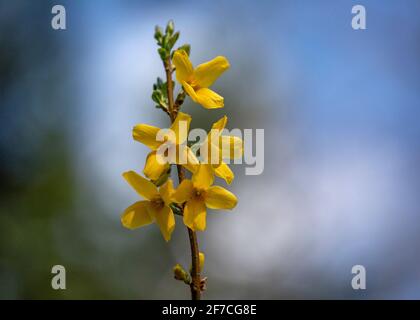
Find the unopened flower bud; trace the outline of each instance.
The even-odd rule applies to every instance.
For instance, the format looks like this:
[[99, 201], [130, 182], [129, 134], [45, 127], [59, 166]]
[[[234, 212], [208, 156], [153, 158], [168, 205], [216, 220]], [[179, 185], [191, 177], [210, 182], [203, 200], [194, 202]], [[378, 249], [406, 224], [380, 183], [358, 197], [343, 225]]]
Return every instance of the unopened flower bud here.
[[166, 33], [169, 33], [167, 34], [172, 35], [174, 31], [174, 22], [171, 20], [170, 20], [167, 25], [166, 29]]
[[174, 274], [174, 278], [177, 280], [183, 281], [184, 283], [189, 284], [191, 283], [190, 277], [180, 264], [176, 264], [173, 269]]
[[163, 36], [162, 29], [158, 26], [155, 27], [155, 32], [154, 37], [158, 42], [159, 44], [161, 41]]

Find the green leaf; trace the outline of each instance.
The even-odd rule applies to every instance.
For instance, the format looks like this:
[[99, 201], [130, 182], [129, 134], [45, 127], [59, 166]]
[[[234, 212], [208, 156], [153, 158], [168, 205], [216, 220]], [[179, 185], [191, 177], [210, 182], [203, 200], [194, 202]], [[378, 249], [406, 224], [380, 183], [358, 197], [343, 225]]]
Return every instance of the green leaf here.
[[167, 82], [165, 82], [161, 84], [160, 88], [162, 95], [166, 101], [167, 99]]
[[165, 61], [167, 59], [168, 55], [168, 53], [166, 49], [164, 48], [160, 48], [159, 47], [158, 52], [162, 60]]
[[162, 99], [162, 94], [160, 90], [158, 89], [159, 90], [154, 90], [152, 94], [152, 100], [157, 103], [160, 104], [160, 102]]
[[170, 169], [169, 171], [161, 175], [158, 179], [154, 181], [154, 184], [158, 187], [159, 187], [165, 183], [168, 179], [170, 175]]
[[181, 33], [177, 32], [169, 39], [168, 44], [169, 49], [172, 49], [176, 42], [179, 38], [180, 34]]
[[177, 204], [173, 203], [172, 204], [171, 202], [170, 207], [174, 213], [174, 214], [179, 215], [183, 215], [183, 211], [182, 208], [180, 208]]

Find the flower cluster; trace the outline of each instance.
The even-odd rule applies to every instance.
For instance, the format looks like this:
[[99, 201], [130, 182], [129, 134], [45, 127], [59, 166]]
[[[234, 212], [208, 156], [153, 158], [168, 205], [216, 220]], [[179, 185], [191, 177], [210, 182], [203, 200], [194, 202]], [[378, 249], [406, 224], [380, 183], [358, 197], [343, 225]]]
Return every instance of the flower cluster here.
[[[166, 74], [166, 82], [158, 78], [153, 88], [152, 100], [156, 103], [156, 107], [168, 114], [171, 121], [170, 128], [163, 129], [147, 124], [139, 124], [133, 127], [133, 139], [150, 148], [143, 170], [144, 177], [133, 171], [124, 172], [123, 176], [132, 188], [144, 199], [129, 206], [122, 215], [121, 220], [124, 227], [134, 229], [155, 222], [159, 227], [164, 239], [169, 242], [176, 223], [175, 215], [182, 216], [183, 222], [192, 232], [205, 230], [207, 209], [233, 209], [237, 203], [237, 197], [225, 188], [213, 185], [216, 175], [230, 185], [234, 178], [234, 173], [223, 160], [241, 157], [243, 152], [243, 141], [237, 137], [221, 135], [227, 123], [227, 116], [223, 117], [213, 125], [205, 140], [199, 144], [201, 154], [197, 153], [197, 143], [189, 146], [187, 141], [192, 116], [180, 111], [186, 96], [207, 109], [224, 108], [224, 98], [209, 88], [230, 66], [226, 57], [219, 56], [194, 68], [190, 60], [190, 45], [184, 45], [176, 49], [172, 49], [179, 37], [179, 32], [174, 33], [173, 23], [169, 22], [164, 34], [158, 26], [154, 35], [159, 47], [158, 51], [164, 65]], [[179, 265], [174, 269], [175, 278], [190, 282]], [[172, 77], [174, 72], [181, 89], [175, 100], [173, 93], [174, 85]], [[178, 172], [179, 185], [175, 189], [171, 176], [171, 171], [174, 167]], [[199, 273], [204, 261], [204, 254], [199, 251], [195, 265], [200, 264], [195, 273]], [[190, 179], [185, 178], [185, 172], [189, 172]], [[168, 150], [174, 151], [169, 155]]]
[[[161, 128], [145, 124], [137, 124], [133, 130], [133, 138], [151, 149], [147, 157], [143, 171], [148, 180], [132, 171], [126, 172], [122, 175], [138, 194], [146, 200], [137, 202], [126, 209], [122, 216], [122, 224], [126, 227], [132, 229], [156, 222], [160, 229], [165, 240], [169, 240], [175, 227], [175, 221], [173, 208], [183, 208], [183, 218], [184, 224], [193, 230], [203, 231], [206, 227], [206, 208], [215, 209], [232, 209], [238, 203], [235, 195], [222, 187], [213, 185], [215, 175], [224, 179], [229, 185], [235, 176], [228, 165], [221, 160], [215, 163], [200, 163], [197, 157], [186, 144], [187, 136], [192, 116], [178, 111], [174, 121], [169, 129], [176, 134], [173, 140], [169, 138], [159, 142], [157, 136]], [[224, 99], [209, 88], [223, 72], [229, 68], [229, 61], [224, 57], [219, 56], [210, 61], [193, 68], [187, 51], [182, 48], [173, 52], [173, 64], [176, 69], [176, 79], [192, 100], [209, 109], [224, 107]], [[177, 150], [177, 155], [186, 155], [186, 163], [182, 164], [188, 171], [192, 172], [192, 178], [183, 180], [177, 189], [173, 189], [173, 183], [168, 174], [171, 165], [181, 162], [176, 158], [169, 162], [159, 158], [157, 151], [161, 145], [171, 143]], [[242, 147], [241, 140], [234, 136], [226, 136], [220, 135], [228, 122], [225, 116], [211, 126], [213, 134], [209, 134], [204, 144], [208, 146], [208, 154], [205, 158], [210, 160], [212, 148], [219, 148], [218, 155], [227, 154], [222, 148], [227, 145], [233, 149]], [[180, 123], [186, 123], [186, 130], [180, 130]], [[234, 151], [228, 154], [239, 154]], [[229, 141], [224, 144], [223, 140]]]

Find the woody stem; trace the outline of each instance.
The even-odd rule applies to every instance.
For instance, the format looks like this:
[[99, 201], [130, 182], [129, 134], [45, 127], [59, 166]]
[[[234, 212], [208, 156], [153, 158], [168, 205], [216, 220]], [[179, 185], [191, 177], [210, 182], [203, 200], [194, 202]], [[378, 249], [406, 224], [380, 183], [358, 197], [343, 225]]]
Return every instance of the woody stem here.
[[173, 123], [176, 117], [175, 113], [174, 112], [174, 100], [173, 91], [172, 70], [172, 64], [171, 59], [169, 56], [164, 62], [165, 71], [167, 80], [167, 87], [168, 107], [169, 114], [171, 121], [171, 123]]
[[192, 262], [192, 270], [191, 274], [192, 280], [190, 286], [191, 292], [191, 296], [192, 300], [200, 300], [201, 296], [201, 290], [200, 286], [201, 278], [199, 271], [199, 251], [197, 237], [196, 232], [187, 227], [188, 232], [189, 236], [191, 250]]
[[[187, 227], [189, 237], [191, 252], [192, 263], [191, 272], [191, 278], [192, 280], [190, 285], [191, 293], [191, 300], [200, 300], [201, 296], [200, 282], [201, 282], [200, 270], [199, 261], [199, 250], [196, 232]], [[174, 103], [173, 88], [172, 71], [173, 73], [171, 58], [169, 57], [164, 61], [165, 73], [166, 71], [167, 85], [168, 109], [170, 118], [172, 124], [177, 116], [179, 106], [175, 109]], [[185, 179], [184, 170], [181, 165], [177, 165], [177, 168], [179, 184]]]

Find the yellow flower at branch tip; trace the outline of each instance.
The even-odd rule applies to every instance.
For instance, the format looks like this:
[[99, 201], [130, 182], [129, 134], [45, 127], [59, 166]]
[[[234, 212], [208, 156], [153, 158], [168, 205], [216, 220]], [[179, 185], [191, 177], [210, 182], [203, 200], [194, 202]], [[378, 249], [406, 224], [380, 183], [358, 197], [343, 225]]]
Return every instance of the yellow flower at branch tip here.
[[179, 163], [181, 158], [185, 159], [183, 164], [190, 169], [199, 164], [196, 157], [189, 147], [185, 143], [187, 139], [191, 120], [191, 116], [180, 111], [170, 128], [174, 134], [165, 135], [163, 141], [156, 139], [161, 128], [145, 124], [138, 124], [133, 129], [133, 138], [149, 147], [152, 151], [148, 154], [143, 172], [148, 179], [156, 180], [164, 173], [168, 171], [170, 164], [169, 162], [165, 162], [164, 160], [157, 151], [164, 144], [170, 148], [170, 146], [175, 147], [178, 155], [176, 159], [171, 159], [171, 163]]
[[173, 202], [173, 196], [174, 190], [172, 180], [168, 178], [167, 182], [158, 189], [152, 182], [144, 178], [133, 171], [123, 172], [123, 176], [138, 194], [146, 200], [137, 202], [127, 208], [121, 216], [121, 221], [123, 226], [129, 229], [135, 229], [149, 224], [153, 222], [157, 223], [163, 236], [166, 241], [169, 241], [172, 233], [175, 227], [175, 221], [174, 214], [169, 205]]
[[200, 164], [197, 170], [192, 176], [192, 180], [183, 180], [174, 193], [173, 198], [174, 201], [180, 204], [185, 203], [183, 217], [184, 224], [194, 231], [204, 231], [206, 228], [206, 208], [215, 209], [233, 209], [237, 203], [237, 199], [235, 195], [229, 191], [219, 186], [212, 186], [214, 179], [213, 166], [206, 164]]
[[224, 106], [224, 98], [211, 90], [209, 88], [221, 75], [225, 71], [230, 67], [228, 60], [224, 56], [219, 56], [210, 61], [209, 61], [198, 66], [194, 69], [187, 53], [183, 50], [176, 50], [173, 57], [173, 62], [176, 68], [176, 79], [183, 87], [187, 94], [191, 97], [193, 101], [208, 109], [221, 108]]
[[[204, 147], [204, 151], [202, 155], [205, 163], [211, 163], [214, 169], [215, 175], [225, 180], [227, 184], [231, 184], [234, 178], [234, 174], [227, 164], [222, 159], [237, 159], [242, 157], [244, 151], [242, 138], [234, 136], [223, 136], [222, 133], [227, 124], [228, 118], [225, 116], [213, 124], [211, 131], [207, 135], [206, 139], [203, 143]], [[191, 166], [186, 168], [193, 172], [199, 167], [197, 166]]]

